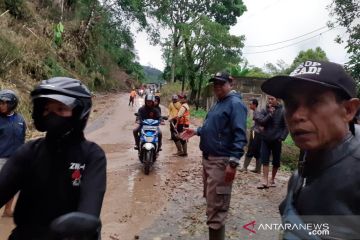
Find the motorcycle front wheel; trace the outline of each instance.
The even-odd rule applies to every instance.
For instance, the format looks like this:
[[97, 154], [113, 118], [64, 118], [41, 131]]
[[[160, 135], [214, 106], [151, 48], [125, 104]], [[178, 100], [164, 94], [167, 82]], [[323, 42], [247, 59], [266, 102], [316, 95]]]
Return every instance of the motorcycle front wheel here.
[[143, 165], [144, 163], [144, 171], [145, 175], [149, 175], [151, 165], [153, 161], [153, 156], [152, 151], [147, 151], [145, 152], [147, 153], [143, 154], [144, 158]]

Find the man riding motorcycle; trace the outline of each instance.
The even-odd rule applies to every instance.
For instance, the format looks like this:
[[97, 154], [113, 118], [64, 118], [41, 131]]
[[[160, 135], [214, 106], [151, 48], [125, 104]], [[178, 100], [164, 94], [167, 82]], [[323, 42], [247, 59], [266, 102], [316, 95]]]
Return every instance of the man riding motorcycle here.
[[[160, 120], [161, 116], [161, 114], [157, 108], [155, 108], [155, 99], [154, 95], [150, 94], [149, 94], [145, 96], [145, 105], [140, 108], [139, 108], [138, 112], [137, 121], [138, 125], [133, 131], [134, 138], [135, 142], [135, 147], [133, 149], [138, 150], [140, 139], [139, 132], [141, 128], [143, 120], [148, 119]], [[158, 137], [159, 151], [161, 151], [162, 141], [162, 134], [160, 130], [160, 128], [158, 132]]]

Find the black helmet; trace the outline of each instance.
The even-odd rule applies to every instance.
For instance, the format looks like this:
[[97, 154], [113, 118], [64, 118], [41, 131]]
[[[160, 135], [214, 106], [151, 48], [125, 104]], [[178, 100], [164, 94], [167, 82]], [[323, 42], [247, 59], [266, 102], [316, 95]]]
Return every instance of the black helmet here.
[[33, 102], [33, 110], [32, 117], [34, 120], [35, 127], [40, 131], [46, 131], [42, 122], [45, 103], [44, 99], [52, 99], [60, 102], [72, 108], [73, 112], [74, 124], [75, 124], [74, 129], [80, 130], [82, 131], [85, 127], [89, 116], [91, 111], [92, 102], [91, 98], [91, 94], [87, 87], [78, 80], [66, 77], [57, 77], [42, 81], [31, 93], [31, 97]]
[[160, 96], [155, 95], [157, 96], [153, 97], [156, 99], [154, 100], [158, 100], [157, 101], [160, 105]]
[[0, 101], [6, 102], [8, 106], [8, 111], [12, 111], [15, 110], [18, 104], [18, 98], [15, 92], [11, 90], [5, 89], [0, 91]]

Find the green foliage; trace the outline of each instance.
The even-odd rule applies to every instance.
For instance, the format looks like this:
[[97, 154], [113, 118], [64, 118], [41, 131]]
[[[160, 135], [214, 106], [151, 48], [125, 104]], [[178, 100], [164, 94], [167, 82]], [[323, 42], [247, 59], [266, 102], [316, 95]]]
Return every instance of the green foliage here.
[[10, 14], [17, 18], [21, 19], [26, 18], [27, 14], [26, 15], [27, 10], [26, 8], [23, 0], [5, 0], [5, 5], [7, 10], [8, 9], [10, 13]]
[[216, 1], [210, 1], [210, 9], [209, 7], [210, 12], [209, 15], [217, 22], [225, 26], [231, 26], [236, 24], [237, 22], [237, 17], [240, 17], [247, 9], [242, 0], [225, 0], [219, 1], [220, 0]]
[[145, 77], [145, 81], [149, 83], [160, 83], [164, 81], [162, 77], [163, 75], [163, 73], [159, 70], [158, 69], [147, 66], [143, 66], [144, 75]]
[[251, 77], [266, 78], [270, 77], [270, 74], [264, 72], [263, 69], [259, 68], [260, 67], [255, 67], [251, 66], [250, 68], [249, 66], [249, 70], [247, 74], [246, 75], [247, 77]]
[[64, 27], [62, 23], [60, 22], [54, 26], [54, 41], [57, 46], [61, 46], [63, 40], [62, 39], [62, 34], [64, 31]]
[[295, 171], [293, 170], [297, 169], [300, 150], [298, 147], [296, 147], [290, 135], [289, 134], [283, 143], [282, 152], [282, 156], [281, 158], [282, 164], [281, 168], [284, 170], [291, 171]]
[[270, 63], [266, 63], [265, 66], [266, 72], [272, 76], [277, 75], [286, 75], [289, 68], [289, 66], [282, 60], [278, 60], [276, 64]]
[[44, 61], [45, 69], [47, 70], [48, 78], [59, 76], [66, 76], [71, 77], [71, 76], [56, 60], [52, 57], [48, 57], [44, 59]]
[[356, 0], [333, 0], [329, 7], [331, 15], [336, 17], [333, 23], [329, 23], [330, 26], [337, 24], [346, 28], [348, 34], [348, 38], [346, 39], [342, 36], [337, 36], [337, 41], [340, 43], [346, 40], [347, 44], [347, 51], [350, 55], [350, 60], [346, 66], [355, 80], [360, 81], [360, 21], [359, 23], [360, 15], [360, 1]]
[[286, 71], [288, 73], [290, 73], [302, 63], [308, 60], [328, 61], [328, 59], [324, 50], [323, 50], [319, 47], [318, 46], [315, 50], [311, 49], [309, 49], [305, 51], [300, 51], [300, 52], [291, 65]]
[[191, 112], [191, 117], [203, 119], [206, 117], [207, 113], [208, 112], [204, 109], [200, 107], [201, 108], [196, 109], [198, 110], [193, 109]]

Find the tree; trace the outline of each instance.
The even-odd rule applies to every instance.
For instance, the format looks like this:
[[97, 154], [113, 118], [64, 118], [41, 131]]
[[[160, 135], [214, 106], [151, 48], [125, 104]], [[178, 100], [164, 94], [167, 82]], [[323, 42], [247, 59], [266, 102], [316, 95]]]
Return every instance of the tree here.
[[236, 24], [237, 19], [236, 18], [242, 15], [246, 8], [242, 1], [243, 0], [227, 0], [223, 1], [215, 0], [197, 0], [193, 1], [185, 0], [149, 0], [154, 7], [153, 12], [161, 24], [171, 30], [171, 35], [167, 38], [171, 39], [172, 46], [170, 55], [167, 55], [167, 61], [171, 61], [171, 77], [170, 81], [174, 83], [176, 63], [181, 46], [183, 43], [181, 39], [181, 25], [187, 24], [198, 21], [200, 17], [207, 16], [212, 21], [217, 22], [228, 28], [230, 26]]
[[286, 73], [290, 73], [303, 62], [307, 61], [305, 60], [324, 61], [328, 61], [328, 59], [324, 50], [323, 50], [319, 47], [318, 46], [315, 50], [311, 49], [309, 49], [305, 51], [300, 51], [300, 52], [291, 65], [286, 71]]
[[272, 63], [267, 63], [265, 64], [265, 68], [266, 72], [270, 74], [271, 76], [278, 75], [285, 75], [287, 73], [287, 69], [289, 69], [289, 67], [285, 62], [284, 60], [278, 60], [276, 64], [276, 65]]
[[226, 68], [231, 65], [238, 64], [241, 59], [241, 50], [244, 45], [244, 36], [237, 36], [231, 35], [226, 27], [216, 22], [211, 21], [209, 17], [205, 16], [201, 16], [197, 21], [182, 26], [182, 35], [185, 47], [183, 53], [185, 55], [187, 67], [187, 71], [189, 75], [189, 84], [192, 92], [191, 97], [192, 99], [197, 93], [197, 105], [198, 105], [204, 77], [209, 74]]
[[[330, 11], [330, 15], [336, 16], [335, 22], [330, 22], [329, 25], [333, 27], [336, 23], [346, 28], [348, 34], [347, 45], [346, 47], [347, 51], [350, 55], [350, 61], [346, 64], [346, 68], [350, 71], [351, 75], [356, 79], [354, 80], [360, 81], [360, 20], [360, 0], [333, 0], [329, 7]], [[340, 43], [344, 41], [343, 37], [338, 36], [336, 41]]]

